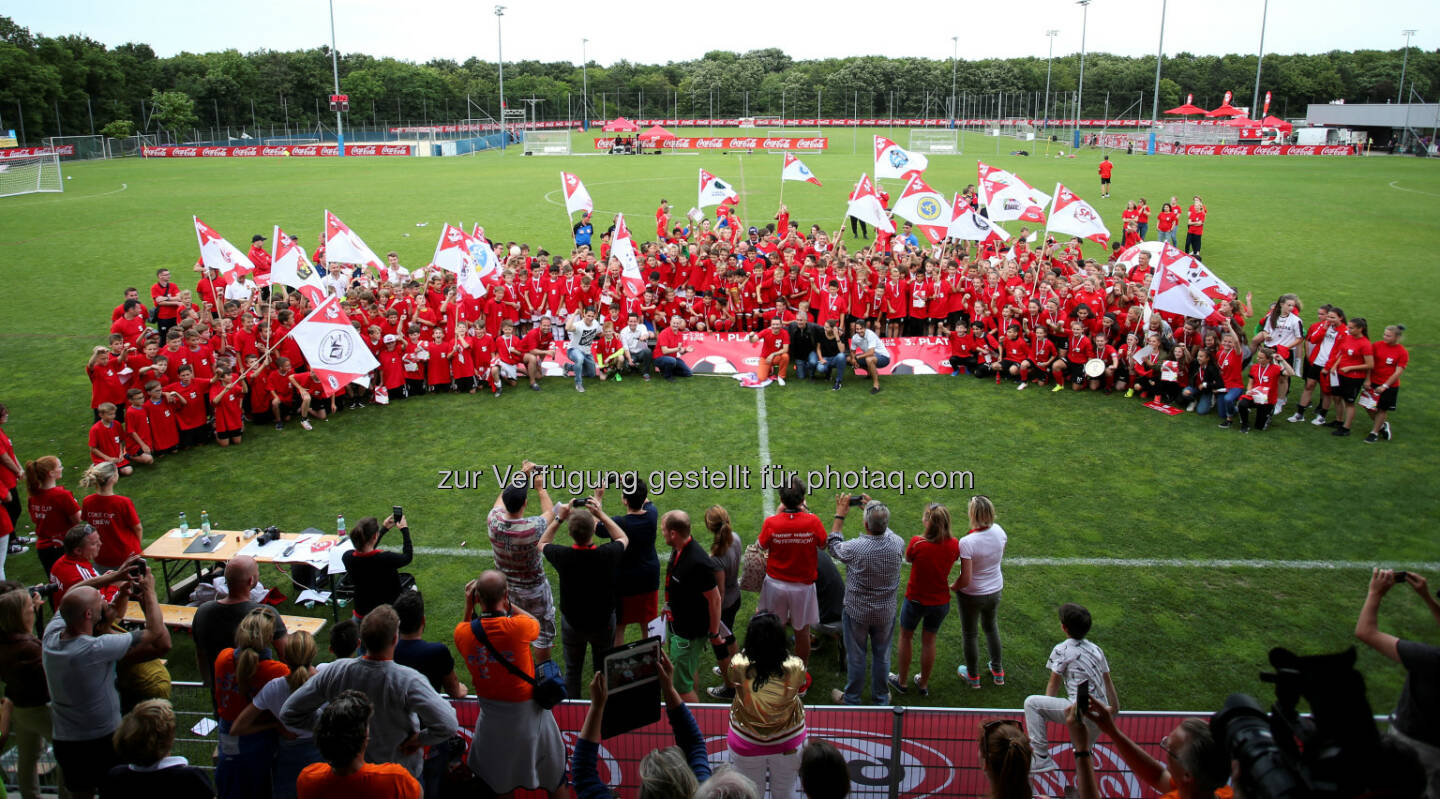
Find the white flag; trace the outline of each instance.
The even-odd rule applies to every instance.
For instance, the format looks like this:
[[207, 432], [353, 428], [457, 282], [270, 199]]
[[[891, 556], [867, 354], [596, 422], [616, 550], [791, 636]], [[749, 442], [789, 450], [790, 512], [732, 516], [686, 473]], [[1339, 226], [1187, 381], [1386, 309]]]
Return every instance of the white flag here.
[[886, 212], [880, 200], [878, 193], [868, 175], [862, 173], [862, 177], [850, 195], [846, 215], [867, 223], [879, 230], [894, 234], [895, 230], [893, 223]]
[[877, 135], [874, 138], [874, 169], [876, 178], [892, 178], [906, 180], [912, 175], [918, 175], [928, 167], [928, 159], [924, 154], [911, 153], [900, 147], [890, 139]]
[[311, 305], [318, 305], [323, 301], [325, 294], [325, 287], [320, 275], [309, 262], [302, 248], [291, 240], [278, 226], [274, 226], [272, 237], [274, 244], [272, 259], [271, 282], [295, 288], [310, 301]]
[[562, 187], [564, 192], [567, 214], [572, 214], [577, 211], [593, 212], [594, 204], [588, 192], [583, 183], [575, 174], [561, 171]]
[[1080, 237], [1103, 245], [1108, 244], [1110, 236], [1096, 209], [1057, 182], [1047, 229]]
[[623, 219], [623, 214], [616, 214], [616, 228], [612, 243], [610, 255], [619, 260], [622, 266], [622, 283], [628, 297], [633, 297], [642, 295], [644, 282], [641, 274], [633, 241]]
[[471, 238], [461, 229], [446, 222], [442, 228], [433, 257], [432, 264], [439, 268], [459, 275], [468, 262], [469, 269], [474, 269], [475, 263], [470, 247]]
[[962, 240], [986, 242], [991, 241], [1005, 241], [1010, 235], [999, 226], [974, 211], [965, 197], [957, 193], [952, 206], [952, 218], [947, 233], [950, 238]]
[[784, 156], [784, 160], [782, 168], [782, 181], [802, 181], [812, 183], [817, 186], [822, 186], [821, 182], [816, 177], [802, 161], [788, 152]]
[[327, 298], [290, 332], [300, 348], [312, 370], [321, 383], [325, 396], [332, 396], [352, 382], [369, 387], [368, 373], [380, 366], [340, 306], [341, 299], [335, 295]]
[[1150, 304], [1156, 309], [1195, 318], [1204, 319], [1213, 324], [1224, 323], [1216, 309], [1216, 302], [1234, 297], [1235, 291], [1209, 271], [1203, 264], [1166, 243], [1161, 251], [1157, 269], [1151, 280], [1149, 291]]
[[353, 231], [327, 209], [324, 213], [325, 219], [325, 254], [326, 260], [360, 265], [374, 269], [385, 280], [389, 280], [388, 267]]
[[703, 169], [700, 169], [697, 207], [702, 208], [712, 205], [720, 204], [727, 200], [735, 199], [737, 195], [731, 186]]
[[977, 180], [979, 200], [985, 206], [990, 219], [994, 221], [1007, 221], [1018, 220], [1037, 223], [1045, 221], [1045, 206], [1050, 203], [1051, 198], [1043, 192], [1031, 186], [1013, 173], [977, 162]]
[[918, 174], [912, 176], [897, 200], [893, 210], [894, 214], [915, 224], [932, 244], [941, 242], [946, 236], [950, 220], [950, 214], [942, 195], [934, 190]]
[[475, 270], [479, 278], [485, 281], [500, 281], [500, 264], [493, 247], [483, 235], [483, 229], [476, 223], [469, 237], [468, 248], [475, 263]]
[[205, 267], [218, 269], [223, 283], [230, 283], [253, 272], [256, 268], [247, 256], [197, 217], [192, 217], [196, 232], [202, 262]]

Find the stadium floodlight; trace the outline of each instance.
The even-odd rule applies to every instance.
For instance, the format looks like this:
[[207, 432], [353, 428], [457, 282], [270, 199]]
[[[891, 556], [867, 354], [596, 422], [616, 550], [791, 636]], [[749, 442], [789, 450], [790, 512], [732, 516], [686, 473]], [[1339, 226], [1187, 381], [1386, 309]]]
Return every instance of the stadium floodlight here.
[[958, 56], [958, 36], [952, 36], [953, 49], [952, 58], [952, 91], [950, 99], [950, 126], [953, 130], [956, 126], [956, 95]]
[[1263, 62], [1263, 49], [1266, 24], [1268, 16], [1268, 0], [1265, 0], [1262, 12], [1262, 23], [1260, 33], [1260, 44], [1257, 59], [1257, 68], [1255, 84], [1250, 113], [1252, 118], [1255, 116], [1257, 108], [1259, 108], [1259, 92]]
[[588, 38], [582, 38], [582, 116], [584, 121], [582, 129], [588, 131], [589, 127], [588, 118], [588, 57], [587, 52]]
[[1051, 68], [1053, 57], [1053, 45], [1054, 39], [1060, 31], [1057, 29], [1050, 29], [1046, 31], [1046, 35], [1049, 39], [1049, 54], [1047, 57], [1047, 74], [1045, 94], [1045, 104], [1042, 116], [1044, 120], [1044, 127], [1048, 130], [1048, 118], [1050, 106]]
[[502, 5], [496, 5], [493, 12], [497, 18], [497, 57], [500, 118], [501, 147], [503, 151], [506, 147], [507, 134], [504, 126], [505, 114], [505, 106], [503, 80], [503, 39], [501, 22], [506, 7]]
[[1083, 93], [1083, 84], [1086, 48], [1086, 37], [1088, 22], [1088, 6], [1092, 0], [1077, 0], [1077, 4], [1082, 5], [1082, 43], [1080, 57], [1080, 63], [1075, 111], [1073, 141], [1072, 146], [1078, 148], [1080, 144], [1079, 122], [1082, 111]]
[[[336, 46], [334, 15], [334, 0], [329, 0], [330, 23], [332, 38], [332, 74], [334, 82], [334, 94], [338, 97], [340, 93], [340, 87], [338, 79], [338, 60]], [[345, 156], [345, 147], [343, 135], [343, 125], [340, 107], [336, 104], [337, 148], [337, 155], [341, 157]]]
[[1406, 43], [1402, 60], [1402, 70], [1400, 76], [1399, 86], [1397, 88], [1397, 103], [1402, 102], [1403, 88], [1405, 79], [1406, 69], [1408, 65], [1408, 51], [1410, 47], [1411, 38], [1418, 32], [1414, 29], [1404, 29], [1401, 34], [1405, 37]]
[[1159, 103], [1158, 94], [1161, 76], [1161, 68], [1163, 60], [1163, 45], [1164, 29], [1168, 0], [1162, 0], [1162, 12], [1160, 25], [1159, 40], [1157, 48], [1157, 63], [1152, 103], [1152, 121], [1148, 144], [1148, 154], [1154, 155], [1156, 146], [1156, 127], [1158, 123], [1158, 107]]

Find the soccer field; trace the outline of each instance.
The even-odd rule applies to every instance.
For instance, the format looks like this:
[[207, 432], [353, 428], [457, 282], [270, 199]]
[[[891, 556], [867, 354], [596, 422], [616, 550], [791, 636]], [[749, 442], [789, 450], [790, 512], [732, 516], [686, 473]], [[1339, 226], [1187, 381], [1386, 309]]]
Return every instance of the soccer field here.
[[[994, 156], [996, 140], [970, 135], [960, 157], [932, 157], [925, 180], [946, 195], [974, 182], [976, 158], [1013, 170], [1048, 193], [1059, 180], [1096, 206], [1116, 235], [1125, 199], [1204, 198], [1209, 210], [1204, 261], [1262, 312], [1282, 291], [1300, 294], [1307, 325], [1322, 302], [1368, 318], [1373, 339], [1389, 323], [1407, 324], [1412, 358], [1390, 442], [1363, 445], [1363, 419], [1348, 440], [1278, 418], [1267, 433], [1217, 430], [1214, 416], [1165, 416], [1115, 396], [1060, 394], [936, 376], [891, 377], [876, 397], [853, 377], [842, 392], [799, 381], [758, 392], [720, 378], [607, 384], [576, 395], [568, 380], [548, 379], [544, 391], [433, 397], [341, 414], [310, 432], [252, 425], [240, 448], [207, 447], [169, 457], [120, 481], [117, 491], [134, 499], [151, 542], [186, 511], [193, 523], [203, 507], [219, 528], [331, 526], [337, 512], [352, 521], [404, 505], [421, 554], [412, 568], [429, 604], [428, 639], [446, 641], [462, 609], [462, 584], [491, 564], [483, 521], [498, 489], [437, 489], [440, 470], [484, 470], [529, 460], [576, 469], [682, 470], [726, 467], [970, 472], [974, 489], [872, 491], [892, 508], [892, 528], [905, 538], [917, 533], [924, 504], [943, 501], [959, 519], [972, 492], [989, 495], [1010, 538], [1000, 618], [1007, 686], [965, 690], [953, 673], [961, 654], [958, 613], [944, 624], [932, 697], [894, 696], [896, 703], [1014, 708], [1045, 687], [1045, 655], [1062, 636], [1054, 607], [1071, 600], [1091, 608], [1124, 708], [1215, 710], [1231, 690], [1272, 696], [1257, 678], [1273, 645], [1313, 654], [1347, 647], [1373, 563], [1418, 570], [1440, 587], [1440, 467], [1437, 462], [1435, 249], [1440, 237], [1440, 167], [1419, 159], [1155, 157], [1117, 155], [1112, 200], [1098, 199], [1095, 150], [1075, 158]], [[651, 238], [654, 205], [663, 197], [681, 214], [693, 204], [698, 167], [735, 185], [746, 224], [769, 222], [780, 198], [780, 155], [524, 158], [517, 149], [462, 158], [120, 160], [65, 165], [65, 193], [0, 199], [0, 270], [5, 324], [0, 329], [0, 393], [20, 460], [58, 453], [72, 491], [87, 462], [88, 386], [83, 367], [127, 285], [147, 288], [162, 265], [193, 288], [194, 213], [240, 247], [276, 223], [312, 249], [328, 207], [381, 253], [394, 249], [408, 266], [427, 264], [442, 222], [481, 223], [489, 237], [569, 252], [558, 171], [577, 172], [595, 199], [597, 229], [624, 211], [637, 240]], [[795, 224], [838, 228], [850, 186], [871, 166], [865, 136], [852, 156], [849, 131], [832, 135], [833, 153], [803, 156], [824, 187], [791, 182], [783, 193]], [[768, 503], [755, 476], [750, 490], [670, 490], [653, 497], [660, 509], [685, 508], [697, 522], [711, 503], [727, 507], [742, 538], [753, 541]], [[1434, 640], [1433, 623], [1412, 593], [1401, 589], [1386, 598], [1381, 627], [1398, 635]], [[1359, 658], [1376, 712], [1389, 711], [1404, 675], [1401, 669], [1365, 649]], [[813, 658], [814, 701], [825, 702], [844, 677], [832, 647]], [[178, 635], [169, 666], [177, 679], [196, 677], [188, 639]], [[41, 571], [33, 551], [9, 561], [10, 577], [37, 583]], [[813, 495], [811, 508], [828, 520], [834, 492]], [[261, 580], [294, 595], [284, 577], [267, 566]], [[1037, 144], [1001, 139], [1001, 151]]]

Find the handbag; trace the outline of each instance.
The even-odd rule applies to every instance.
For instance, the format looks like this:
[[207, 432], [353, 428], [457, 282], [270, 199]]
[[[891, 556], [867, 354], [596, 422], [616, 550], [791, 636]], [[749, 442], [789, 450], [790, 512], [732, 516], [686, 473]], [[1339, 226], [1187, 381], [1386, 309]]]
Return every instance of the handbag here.
[[768, 551], [760, 546], [758, 541], [748, 545], [742, 554], [741, 573], [738, 583], [740, 590], [748, 592], [759, 592], [763, 586], [768, 559]]
[[532, 699], [543, 709], [549, 710], [567, 698], [567, 691], [563, 675], [553, 660], [547, 660], [536, 665], [536, 676], [528, 674], [506, 658], [494, 645], [486, 634], [480, 619], [476, 618], [471, 621], [472, 634], [485, 645], [492, 657], [514, 675], [532, 686]]

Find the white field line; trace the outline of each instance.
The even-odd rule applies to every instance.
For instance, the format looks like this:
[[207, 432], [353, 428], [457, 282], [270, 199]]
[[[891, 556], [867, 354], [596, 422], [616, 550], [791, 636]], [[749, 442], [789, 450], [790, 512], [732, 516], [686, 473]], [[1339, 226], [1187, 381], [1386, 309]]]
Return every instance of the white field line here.
[[748, 213], [748, 198], [745, 184], [744, 163], [744, 155], [738, 155], [737, 160], [740, 176], [741, 189], [740, 194], [742, 213], [746, 225], [750, 224]]
[[[1075, 558], [1011, 557], [1004, 560], [1004, 565], [1010, 567], [1097, 567], [1195, 569], [1248, 569], [1314, 571], [1367, 570], [1373, 567], [1440, 571], [1440, 562], [1287, 560], [1254, 559], [1117, 558]], [[414, 547], [415, 554], [460, 557], [492, 557], [493, 553], [490, 549], [474, 548]], [[757, 391], [757, 410], [760, 416], [760, 460], [762, 468], [770, 466], [768, 433], [764, 420], [764, 391]], [[775, 511], [770, 490], [764, 492], [765, 516], [771, 515]]]
[[1388, 184], [1390, 188], [1406, 192], [1417, 193], [1428, 196], [1436, 197], [1440, 197], [1440, 194], [1407, 188], [1396, 185], [1397, 181], [1390, 181]]
[[61, 196], [46, 200], [30, 203], [31, 206], [38, 205], [54, 204], [60, 202], [72, 202], [85, 199], [103, 197], [113, 195], [124, 191], [128, 189], [128, 183], [122, 183], [120, 188], [109, 191], [93, 194], [65, 196]]
[[[771, 465], [771, 459], [768, 428], [768, 417], [764, 388], [754, 391], [756, 398], [757, 427], [758, 439], [758, 457], [762, 480], [765, 480]], [[768, 517], [774, 513], [775, 508], [772, 490], [765, 486], [761, 491], [764, 516]]]

